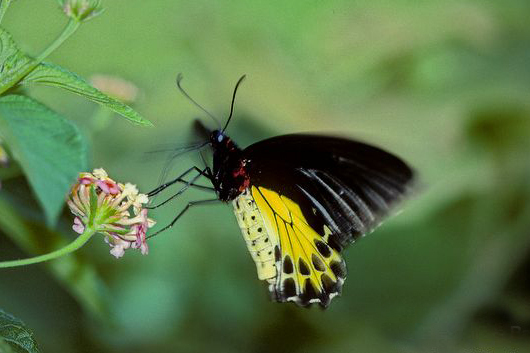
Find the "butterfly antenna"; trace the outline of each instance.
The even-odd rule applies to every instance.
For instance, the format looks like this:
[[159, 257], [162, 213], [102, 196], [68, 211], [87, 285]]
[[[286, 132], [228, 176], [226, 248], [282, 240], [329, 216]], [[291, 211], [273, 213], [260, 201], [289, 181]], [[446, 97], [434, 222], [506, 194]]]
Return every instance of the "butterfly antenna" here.
[[221, 127], [220, 121], [188, 95], [190, 94], [188, 94], [183, 88], [182, 89], [181, 82], [183, 78], [182, 72], [177, 75], [177, 81], [176, 79], [177, 86], [183, 95], [189, 100], [197, 107], [208, 115], [213, 120], [214, 120], [218, 127]]
[[226, 123], [223, 129], [221, 130], [224, 132], [228, 126], [229, 123], [232, 117], [236, 94], [239, 86], [246, 77], [246, 75], [242, 75], [236, 84], [234, 90], [231, 104], [230, 113]]

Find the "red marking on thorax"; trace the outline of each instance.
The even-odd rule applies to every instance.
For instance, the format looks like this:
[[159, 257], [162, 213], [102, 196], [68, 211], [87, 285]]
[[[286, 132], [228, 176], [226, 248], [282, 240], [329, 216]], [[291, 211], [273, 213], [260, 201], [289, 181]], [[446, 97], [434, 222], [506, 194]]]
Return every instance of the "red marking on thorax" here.
[[242, 192], [243, 192], [248, 188], [250, 184], [250, 180], [247, 178], [246, 178], [241, 186], [240, 185], [239, 191]]
[[235, 149], [235, 145], [230, 138], [227, 138], [225, 144], [229, 151], [233, 151]]
[[240, 177], [244, 178], [243, 182], [240, 186], [239, 189], [240, 193], [244, 191], [249, 187], [250, 183], [249, 177], [246, 170], [246, 163], [245, 159], [240, 161], [240, 166], [236, 169], [233, 172], [233, 176], [236, 178]]

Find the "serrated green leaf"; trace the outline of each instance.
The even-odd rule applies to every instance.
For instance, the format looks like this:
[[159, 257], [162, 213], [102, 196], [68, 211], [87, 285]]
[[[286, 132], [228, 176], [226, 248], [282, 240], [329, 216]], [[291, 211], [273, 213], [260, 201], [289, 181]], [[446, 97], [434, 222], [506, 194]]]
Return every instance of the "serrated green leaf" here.
[[113, 98], [108, 96], [92, 86], [80, 76], [61, 67], [50, 63], [42, 63], [29, 74], [21, 82], [21, 84], [28, 84], [35, 83], [58, 87], [62, 88], [82, 96], [106, 107], [121, 115], [133, 123], [138, 125], [149, 126], [153, 125], [150, 121], [144, 118], [137, 112], [129, 106]]
[[35, 61], [19, 50], [11, 35], [4, 29], [0, 27], [0, 93], [5, 91], [17, 83], [23, 76], [31, 66], [35, 64]]
[[[33, 333], [25, 327], [24, 323], [20, 320], [7, 313], [0, 309], [0, 339], [11, 349], [4, 352], [25, 353], [38, 353], [39, 351], [36, 342], [33, 337]], [[4, 353], [2, 343], [0, 343], [0, 352]]]
[[0, 98], [0, 132], [10, 147], [14, 158], [19, 162], [44, 210], [49, 224], [54, 224], [64, 204], [65, 195], [79, 173], [87, 169], [87, 150], [85, 142], [74, 124], [33, 99], [24, 96], [14, 95], [9, 95]]

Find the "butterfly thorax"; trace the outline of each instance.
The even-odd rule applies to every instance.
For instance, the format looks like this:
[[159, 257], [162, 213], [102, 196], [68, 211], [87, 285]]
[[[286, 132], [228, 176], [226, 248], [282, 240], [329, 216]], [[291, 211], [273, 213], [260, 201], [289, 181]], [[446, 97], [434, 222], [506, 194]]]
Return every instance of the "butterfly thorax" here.
[[238, 196], [247, 189], [250, 184], [249, 176], [247, 171], [248, 165], [248, 161], [244, 159], [242, 151], [229, 137], [219, 130], [214, 130], [210, 136], [210, 141], [213, 151], [213, 171], [212, 182], [219, 199], [226, 202], [234, 200]]

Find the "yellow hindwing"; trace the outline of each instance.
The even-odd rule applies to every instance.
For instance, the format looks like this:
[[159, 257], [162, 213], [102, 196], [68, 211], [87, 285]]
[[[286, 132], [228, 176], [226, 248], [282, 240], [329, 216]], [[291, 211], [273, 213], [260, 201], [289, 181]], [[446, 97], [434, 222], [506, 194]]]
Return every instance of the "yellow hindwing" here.
[[330, 233], [329, 227], [324, 227], [320, 234], [310, 226], [298, 204], [292, 200], [269, 189], [262, 187], [252, 186], [233, 201], [236, 216], [251, 255], [256, 264], [259, 279], [269, 281], [272, 297], [278, 301], [292, 301], [304, 306], [314, 302], [326, 307], [332, 298], [340, 292], [346, 273], [344, 262], [339, 253], [327, 244]]

